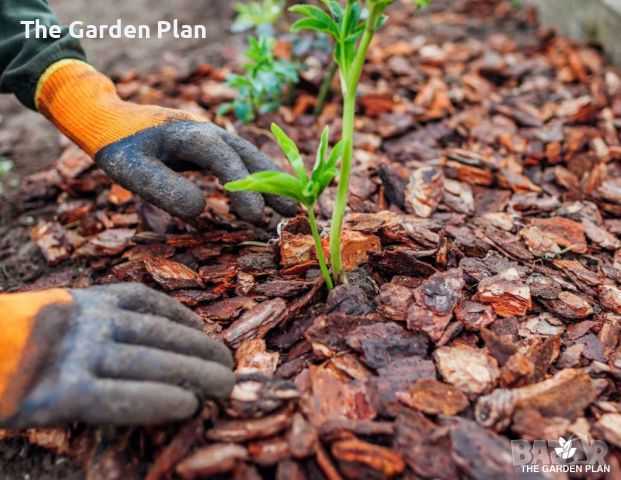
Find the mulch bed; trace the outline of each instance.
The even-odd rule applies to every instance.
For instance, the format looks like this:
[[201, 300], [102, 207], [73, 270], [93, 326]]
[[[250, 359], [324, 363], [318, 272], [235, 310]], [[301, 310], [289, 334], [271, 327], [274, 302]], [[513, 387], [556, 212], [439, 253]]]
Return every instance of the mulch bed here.
[[[349, 283], [327, 294], [316, 266], [308, 224], [303, 215], [285, 221], [270, 213], [263, 227], [244, 224], [231, 215], [226, 195], [211, 175], [187, 173], [209, 197], [204, 215], [192, 222], [174, 219], [113, 184], [72, 144], [52, 169], [27, 178], [19, 191], [23, 204], [56, 203], [56, 216], [39, 220], [31, 235], [50, 264], [64, 266], [34, 283], [31, 289], [138, 281], [168, 293], [204, 318], [206, 333], [227, 343], [235, 352], [239, 382], [226, 405], [206, 404], [202, 415], [183, 424], [157, 428], [105, 429], [77, 426], [64, 429], [36, 429], [25, 433], [29, 441], [75, 459], [95, 478], [195, 478], [199, 477], [304, 479], [453, 478], [497, 479], [521, 477], [511, 462], [510, 439], [550, 439], [582, 433], [609, 443], [610, 478], [621, 477], [620, 331], [621, 307], [621, 142], [621, 78], [597, 50], [538, 29], [533, 10], [513, 8], [510, 1], [441, 1], [417, 16], [407, 1], [397, 4], [373, 45], [361, 84], [350, 200], [343, 245]], [[335, 137], [340, 129], [340, 101], [332, 98], [318, 120], [311, 113], [327, 59], [324, 52], [311, 53], [293, 105], [246, 127], [225, 122], [276, 159], [280, 156], [266, 129], [275, 119], [307, 154], [314, 151], [323, 125], [329, 124]], [[188, 75], [171, 69], [148, 75], [129, 74], [117, 83], [124, 98], [213, 114], [233, 94], [222, 84], [228, 70], [205, 65]], [[320, 218], [330, 219], [334, 188], [320, 201]]]

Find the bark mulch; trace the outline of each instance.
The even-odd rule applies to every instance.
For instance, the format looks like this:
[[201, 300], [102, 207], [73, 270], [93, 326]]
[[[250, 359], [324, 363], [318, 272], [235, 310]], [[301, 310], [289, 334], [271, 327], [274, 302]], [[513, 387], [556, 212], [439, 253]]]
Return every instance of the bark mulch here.
[[[308, 225], [303, 215], [284, 221], [271, 213], [262, 228], [242, 223], [231, 214], [226, 196], [213, 178], [203, 173], [187, 173], [209, 197], [204, 215], [192, 222], [172, 218], [111, 183], [75, 146], [69, 145], [53, 169], [28, 177], [20, 192], [23, 203], [56, 202], [56, 216], [39, 219], [31, 234], [50, 264], [65, 266], [33, 283], [32, 289], [139, 281], [170, 294], [203, 317], [205, 334], [224, 340], [235, 352], [239, 381], [226, 405], [206, 404], [202, 415], [179, 426], [106, 430], [80, 426], [27, 431], [29, 441], [82, 461], [93, 478], [195, 478], [217, 474], [225, 478], [331, 479], [422, 478], [522, 478], [511, 462], [510, 439], [549, 439], [581, 433], [608, 442], [609, 479], [621, 477], [620, 330], [621, 308], [621, 142], [621, 78], [596, 49], [538, 29], [533, 10], [515, 8], [509, 1], [437, 1], [431, 9], [415, 16], [410, 2], [397, 3], [371, 49], [361, 84], [350, 201], [343, 246], [349, 283], [327, 294], [318, 271]], [[330, 124], [336, 137], [340, 128], [340, 99], [332, 98], [319, 119], [310, 114], [327, 62], [326, 53], [311, 51], [292, 105], [247, 127], [225, 122], [270, 155], [280, 159], [266, 127], [275, 119], [300, 145], [310, 164], [323, 125]], [[148, 75], [128, 74], [117, 83], [123, 98], [199, 111], [210, 116], [233, 93], [222, 83], [228, 70], [203, 65], [188, 76], [171, 69]], [[330, 219], [334, 187], [320, 203], [320, 218]]]

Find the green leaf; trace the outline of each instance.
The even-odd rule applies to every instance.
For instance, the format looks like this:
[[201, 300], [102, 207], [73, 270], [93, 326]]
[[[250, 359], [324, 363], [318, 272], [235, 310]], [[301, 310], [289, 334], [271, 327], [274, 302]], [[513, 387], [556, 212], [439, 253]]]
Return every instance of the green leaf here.
[[338, 20], [340, 20], [343, 16], [343, 10], [339, 2], [335, 0], [321, 0], [322, 3], [329, 9], [332, 16]]
[[300, 180], [307, 181], [308, 179], [306, 168], [297, 146], [293, 140], [289, 138], [281, 128], [276, 124], [272, 122], [271, 130], [280, 147], [289, 161]]
[[328, 161], [326, 165], [326, 168], [330, 169], [335, 167], [338, 161], [342, 155], [344, 147], [344, 140], [341, 140], [334, 146], [331, 153]]
[[233, 192], [248, 191], [254, 191], [260, 193], [277, 195], [292, 199], [297, 202], [307, 205], [307, 200], [303, 194], [305, 186], [300, 180], [288, 174], [282, 172], [268, 171], [262, 171], [250, 175], [244, 179], [226, 183], [224, 187], [227, 191]]
[[304, 30], [318, 31], [326, 33], [330, 35], [335, 38], [338, 38], [338, 33], [335, 33], [331, 27], [316, 19], [312, 18], [303, 18], [298, 20], [291, 26], [291, 30], [295, 33]]
[[294, 13], [300, 14], [309, 18], [313, 18], [321, 22], [327, 28], [336, 36], [339, 36], [338, 26], [331, 16], [324, 11], [318, 7], [313, 5], [293, 5], [289, 10]]
[[329, 131], [329, 127], [326, 126], [323, 130], [321, 136], [320, 143], [319, 147], [317, 151], [316, 160], [313, 169], [313, 178], [316, 171], [317, 172], [320, 171], [325, 164], [326, 156], [327, 158], [328, 141]]

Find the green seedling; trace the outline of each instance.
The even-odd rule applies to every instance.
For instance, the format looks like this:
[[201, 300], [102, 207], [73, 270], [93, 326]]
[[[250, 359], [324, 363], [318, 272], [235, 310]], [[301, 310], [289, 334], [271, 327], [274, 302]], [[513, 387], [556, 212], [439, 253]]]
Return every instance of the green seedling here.
[[265, 171], [255, 173], [242, 180], [227, 183], [225, 187], [228, 191], [235, 192], [248, 190], [266, 194], [271, 194], [289, 198], [304, 206], [307, 210], [318, 261], [321, 269], [322, 275], [329, 289], [333, 289], [333, 282], [325, 258], [314, 212], [314, 208], [321, 194], [338, 174], [337, 164], [343, 149], [343, 142], [338, 142], [330, 152], [328, 143], [329, 131], [327, 127], [323, 130], [313, 169], [309, 175], [299, 150], [294, 141], [276, 124], [272, 124], [272, 133], [293, 169], [294, 176], [283, 172]]
[[219, 117], [232, 110], [239, 120], [245, 123], [249, 123], [255, 119], [257, 114], [263, 113], [274, 112], [280, 107], [286, 87], [299, 81], [297, 66], [285, 60], [277, 59], [274, 54], [274, 48], [275, 42], [273, 38], [264, 36], [258, 38], [252, 36], [248, 38], [249, 48], [244, 55], [251, 61], [243, 65], [245, 73], [241, 75], [230, 75], [227, 81], [228, 85], [239, 91], [238, 97], [234, 101], [222, 105], [218, 111]]
[[280, 19], [284, 12], [285, 1], [281, 0], [263, 0], [261, 1], [251, 1], [244, 3], [238, 3], [235, 5], [236, 17], [232, 27], [233, 32], [241, 32], [253, 29], [260, 35], [274, 36], [274, 26]]
[[[291, 198], [307, 207], [319, 262], [328, 287], [332, 288], [334, 280], [342, 280], [341, 243], [341, 233], [347, 201], [352, 163], [357, 89], [370, 43], [377, 29], [382, 26], [386, 19], [382, 12], [395, 0], [366, 0], [363, 7], [361, 0], [348, 0], [344, 6], [335, 0], [321, 0], [324, 8], [313, 5], [295, 5], [289, 10], [302, 16], [292, 27], [292, 31], [310, 30], [327, 34], [334, 39], [334, 58], [339, 70], [343, 100], [342, 138], [327, 160], [327, 129], [323, 132], [315, 166], [310, 179], [307, 174], [297, 147], [276, 125], [272, 130], [296, 172], [296, 177], [278, 172], [267, 172], [251, 175], [248, 179], [227, 184], [226, 188], [232, 191], [251, 190], [263, 193], [271, 193]], [[342, 161], [330, 232], [330, 253], [332, 278], [327, 269], [312, 208], [322, 192], [338, 173], [336, 167], [339, 157]]]
[[342, 141], [343, 147], [341, 170], [332, 219], [330, 239], [330, 251], [332, 272], [334, 279], [340, 279], [342, 273], [341, 252], [341, 233], [347, 201], [353, 152], [354, 128], [357, 89], [370, 43], [377, 29], [382, 26], [386, 19], [382, 12], [395, 0], [368, 0], [364, 2], [366, 16], [363, 18], [363, 7], [360, 0], [347, 0], [345, 7], [335, 0], [321, 0], [325, 8], [320, 8], [314, 5], [295, 5], [289, 10], [303, 16], [291, 26], [294, 31], [309, 30], [324, 32], [334, 39], [334, 58], [339, 68], [343, 101]]

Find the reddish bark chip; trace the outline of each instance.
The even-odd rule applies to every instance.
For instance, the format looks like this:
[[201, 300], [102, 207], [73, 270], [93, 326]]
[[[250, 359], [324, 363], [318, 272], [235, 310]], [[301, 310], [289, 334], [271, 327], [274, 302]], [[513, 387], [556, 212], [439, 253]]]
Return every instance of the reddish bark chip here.
[[235, 353], [235, 358], [237, 363], [236, 374], [244, 374], [260, 372], [268, 375], [272, 375], [276, 371], [280, 357], [277, 352], [271, 352], [267, 351], [264, 339], [252, 339], [243, 341]]
[[345, 469], [353, 472], [355, 468], [365, 467], [373, 471], [382, 478], [391, 478], [401, 473], [405, 468], [405, 464], [401, 456], [388, 448], [376, 445], [355, 438], [353, 439], [335, 442], [332, 446], [332, 454], [339, 462], [347, 464], [353, 464]]
[[65, 229], [57, 222], [42, 223], [32, 229], [30, 233], [33, 240], [38, 247], [49, 265], [55, 265], [71, 257], [71, 245], [66, 236]]
[[609, 285], [605, 285], [599, 288], [599, 292], [600, 296], [599, 297], [601, 304], [607, 309], [619, 314], [621, 314], [621, 290], [613, 286]]
[[457, 304], [454, 312], [456, 319], [463, 324], [466, 329], [472, 331], [479, 331], [484, 328], [486, 328], [496, 320], [496, 317], [491, 306], [471, 301], [464, 301]]
[[495, 385], [500, 374], [496, 360], [484, 351], [465, 345], [450, 347], [440, 347], [434, 353], [434, 359], [439, 372], [446, 381], [465, 393], [471, 395], [479, 395], [491, 390]]
[[370, 253], [378, 253], [381, 249], [380, 239], [376, 235], [368, 234], [352, 231], [343, 231], [341, 238], [341, 245], [342, 267], [345, 271], [351, 271], [368, 262], [368, 257]]
[[444, 176], [442, 170], [436, 167], [421, 167], [413, 172], [405, 192], [405, 203], [406, 209], [409, 213], [413, 213], [420, 217], [427, 218], [431, 216], [437, 208], [443, 197], [444, 191]]
[[197, 450], [178, 464], [175, 471], [184, 479], [194, 479], [229, 472], [234, 469], [238, 462], [244, 461], [248, 457], [248, 453], [247, 449], [239, 445], [224, 443], [216, 443]]
[[163, 258], [155, 257], [151, 257], [144, 260], [145, 267], [154, 280], [166, 290], [186, 289], [199, 288], [204, 286], [203, 281], [198, 273], [184, 265], [174, 261]]
[[536, 218], [531, 221], [531, 225], [538, 227], [547, 237], [551, 239], [562, 248], [567, 248], [576, 253], [586, 253], [587, 247], [584, 228], [581, 224], [569, 219], [561, 217], [554, 217], [550, 218]]
[[469, 405], [468, 398], [460, 391], [454, 387], [440, 382], [433, 377], [427, 377], [419, 380], [406, 391], [397, 393], [397, 399], [404, 404], [412, 408], [423, 412], [432, 415], [440, 414], [452, 416], [456, 415], [466, 409]]
[[239, 347], [244, 340], [259, 338], [264, 338], [267, 333], [284, 319], [287, 309], [285, 301], [281, 298], [277, 298], [259, 304], [247, 311], [226, 330], [223, 334], [223, 339], [231, 346], [235, 348]]
[[393, 283], [386, 283], [380, 287], [380, 293], [376, 299], [378, 312], [383, 316], [388, 319], [396, 321], [405, 321], [407, 317], [408, 308], [414, 300], [414, 293], [413, 289]]
[[252, 419], [231, 420], [220, 422], [206, 432], [206, 437], [210, 440], [218, 442], [242, 442], [270, 437], [277, 434], [286, 429], [291, 425], [292, 418], [288, 411], [284, 410], [262, 418]]
[[522, 282], [516, 269], [510, 268], [504, 272], [493, 277], [484, 279], [479, 283], [477, 290], [477, 296], [481, 302], [491, 304], [495, 313], [502, 317], [523, 316], [526, 312], [532, 308], [530, 288]]

